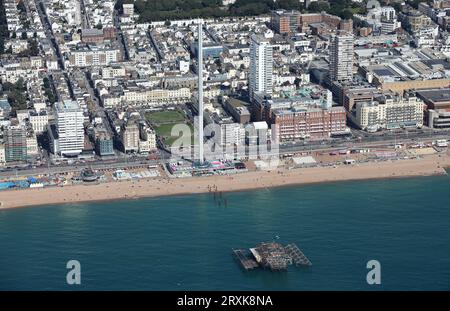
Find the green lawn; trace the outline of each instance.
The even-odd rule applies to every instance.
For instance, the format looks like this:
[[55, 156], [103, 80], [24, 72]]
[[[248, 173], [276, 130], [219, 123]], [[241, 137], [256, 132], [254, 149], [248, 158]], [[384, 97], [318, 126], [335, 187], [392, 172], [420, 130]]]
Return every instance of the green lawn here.
[[185, 121], [185, 117], [183, 113], [177, 110], [166, 110], [168, 111], [147, 112], [145, 116], [147, 120], [154, 124], [176, 123], [180, 123]]
[[[179, 135], [175, 136], [171, 136], [171, 133], [173, 126], [180, 123], [165, 123], [167, 124], [163, 124], [155, 126], [155, 129], [156, 133], [159, 137], [164, 139], [164, 142], [166, 146], [171, 146], [175, 140], [177, 140], [180, 136], [181, 138], [181, 132]], [[191, 144], [192, 142], [192, 138], [194, 133], [193, 130], [193, 125], [189, 124], [185, 124], [190, 128], [191, 134]]]

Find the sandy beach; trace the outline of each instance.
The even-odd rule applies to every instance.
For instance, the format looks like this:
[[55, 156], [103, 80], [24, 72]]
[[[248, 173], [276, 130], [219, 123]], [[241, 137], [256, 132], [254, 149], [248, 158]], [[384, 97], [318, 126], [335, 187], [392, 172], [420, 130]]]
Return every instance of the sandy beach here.
[[302, 168], [289, 170], [282, 168], [275, 169], [271, 171], [258, 171], [243, 173], [235, 175], [227, 175], [204, 177], [195, 177], [175, 179], [165, 178], [144, 179], [132, 181], [113, 182], [87, 185], [74, 185], [62, 187], [55, 187], [0, 191], [1, 209], [41, 205], [123, 199], [209, 192], [210, 187], [222, 192], [248, 190], [289, 185], [294, 185], [352, 180], [376, 179], [438, 175], [446, 174], [445, 168], [450, 166], [450, 156], [442, 154], [426, 156], [420, 159], [413, 159], [365, 163], [348, 166]]

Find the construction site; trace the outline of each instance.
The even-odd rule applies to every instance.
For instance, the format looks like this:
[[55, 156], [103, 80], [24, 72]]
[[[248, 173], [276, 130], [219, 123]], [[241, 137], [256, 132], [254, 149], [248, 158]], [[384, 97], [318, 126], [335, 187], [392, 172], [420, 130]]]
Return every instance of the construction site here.
[[302, 266], [312, 266], [311, 262], [298, 247], [296, 244], [292, 243], [285, 246], [279, 243], [273, 242], [269, 242], [267, 243], [261, 243], [256, 247], [248, 249], [233, 249], [233, 253], [240, 264], [245, 270], [252, 270], [258, 268], [269, 269], [272, 271], [287, 271], [289, 265]]

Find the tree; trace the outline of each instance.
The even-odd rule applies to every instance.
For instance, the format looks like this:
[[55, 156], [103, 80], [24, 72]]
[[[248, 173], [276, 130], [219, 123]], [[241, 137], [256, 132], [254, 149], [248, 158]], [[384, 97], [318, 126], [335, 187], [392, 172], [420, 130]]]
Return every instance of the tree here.
[[29, 40], [28, 44], [29, 46], [29, 52], [31, 56], [38, 56], [39, 54], [39, 48], [38, 43], [34, 38], [33, 40]]
[[296, 0], [280, 0], [276, 2], [277, 6], [277, 8], [281, 9], [292, 10], [296, 10], [300, 9], [300, 1]]
[[406, 2], [406, 3], [416, 9], [418, 9], [419, 4], [422, 2], [425, 2], [422, 0], [409, 0], [407, 1]]
[[23, 0], [20, 0], [17, 5], [17, 9], [18, 9], [20, 13], [26, 13], [26, 7]]
[[308, 10], [308, 11], [313, 12], [319, 12], [326, 11], [330, 10], [330, 6], [328, 2], [318, 1], [317, 2], [313, 2], [309, 5]]
[[339, 17], [340, 17], [345, 20], [352, 19], [353, 17], [353, 12], [348, 9], [346, 9], [342, 11], [339, 15]]
[[50, 82], [51, 81], [47, 78], [49, 77], [44, 77], [43, 80], [44, 88], [44, 92], [50, 103], [53, 104], [56, 102], [56, 98], [55, 93], [54, 95]]
[[26, 91], [26, 86], [24, 82], [24, 80], [21, 76], [16, 82], [14, 85], [15, 89], [19, 90], [20, 91]]
[[3, 84], [4, 90], [8, 92], [8, 96], [7, 97], [13, 111], [25, 109], [27, 108], [27, 106], [26, 87], [23, 78], [19, 78], [17, 82], [14, 84], [8, 84], [7, 86], [5, 82], [4, 86]]
[[392, 3], [391, 5], [397, 12], [398, 13], [402, 11], [402, 5], [400, 3], [396, 2]]
[[134, 6], [135, 11], [139, 14], [142, 14], [140, 13], [144, 12], [146, 5], [146, 1], [144, 0], [136, 0]]
[[48, 78], [49, 77], [44, 77], [43, 80], [44, 87], [45, 89], [50, 88], [51, 88], [50, 82]]

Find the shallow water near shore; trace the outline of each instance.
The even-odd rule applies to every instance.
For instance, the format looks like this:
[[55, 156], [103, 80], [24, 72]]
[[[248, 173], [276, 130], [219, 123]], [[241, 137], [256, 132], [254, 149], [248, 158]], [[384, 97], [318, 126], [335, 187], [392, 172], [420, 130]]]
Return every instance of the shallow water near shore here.
[[[222, 194], [221, 199], [210, 194], [175, 196], [122, 201], [44, 206], [0, 211], [0, 290], [256, 290], [450, 290], [450, 176], [434, 176], [402, 179], [344, 182], [275, 188]], [[244, 272], [232, 256], [231, 248], [251, 248], [260, 242], [275, 240], [284, 243], [296, 243], [314, 264], [311, 268], [290, 267], [287, 272], [276, 273], [264, 270]], [[81, 285], [72, 286], [66, 285], [66, 262], [74, 258], [81, 262]], [[366, 263], [374, 258], [381, 263], [381, 285], [369, 286], [366, 281]]]

